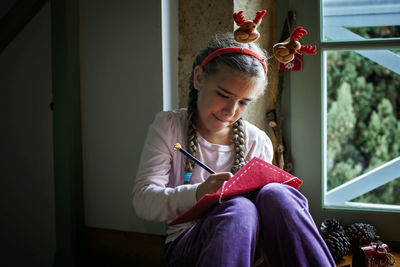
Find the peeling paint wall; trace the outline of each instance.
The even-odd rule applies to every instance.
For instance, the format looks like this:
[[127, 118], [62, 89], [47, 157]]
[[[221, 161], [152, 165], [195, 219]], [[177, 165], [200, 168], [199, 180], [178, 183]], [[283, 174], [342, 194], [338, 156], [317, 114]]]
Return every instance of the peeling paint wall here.
[[214, 34], [219, 33], [232, 32], [234, 23], [232, 18], [233, 10], [233, 0], [227, 0], [217, 1], [209, 0], [195, 1], [179, 0], [179, 7], [179, 70], [178, 74], [179, 78], [179, 107], [185, 107], [187, 102], [187, 97], [189, 85], [189, 79], [192, 69], [192, 65], [197, 52], [202, 49]]
[[[257, 41], [260, 46], [267, 51], [268, 56], [272, 55], [272, 47], [275, 40], [276, 30], [274, 1], [260, 0], [252, 1], [234, 0], [235, 12], [243, 10], [245, 18], [254, 18], [257, 11], [265, 9], [267, 13], [263, 18], [262, 22], [257, 28], [260, 33], [260, 37]], [[277, 65], [275, 59], [273, 58], [268, 60], [268, 85], [266, 89], [265, 94], [256, 101], [250, 105], [244, 118], [253, 123], [263, 130], [267, 131], [268, 129], [265, 116], [266, 112], [274, 105], [273, 101], [277, 86]]]

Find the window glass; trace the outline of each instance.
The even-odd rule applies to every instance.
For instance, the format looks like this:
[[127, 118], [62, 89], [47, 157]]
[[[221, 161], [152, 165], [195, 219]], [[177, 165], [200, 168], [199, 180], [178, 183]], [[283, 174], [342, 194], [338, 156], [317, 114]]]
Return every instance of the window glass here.
[[[400, 50], [383, 49], [385, 50], [346, 50], [326, 51], [324, 57], [326, 64], [326, 172], [327, 192], [358, 177], [362, 177], [365, 181], [359, 195], [351, 199], [343, 195], [341, 200], [381, 204], [393, 204], [400, 205], [400, 152], [400, 74]], [[385, 176], [386, 180], [380, 178], [376, 172], [378, 168], [390, 173], [390, 177]], [[359, 184], [357, 190], [361, 189]]]
[[322, 13], [323, 33], [322, 40], [326, 42], [333, 41], [361, 41], [367, 39], [379, 39], [400, 38], [400, 1], [396, 0], [322, 0]]
[[[385, 40], [400, 40], [400, 0], [322, 0], [322, 41], [327, 45], [323, 52], [323, 80], [325, 93], [324, 118], [324, 206], [348, 206], [357, 207], [357, 205], [378, 205], [384, 209], [390, 206], [400, 210], [400, 51], [397, 45], [386, 45]], [[341, 42], [341, 49], [335, 49], [336, 42]], [[355, 50], [354, 41], [359, 44]], [[368, 40], [373, 42], [359, 42]]]

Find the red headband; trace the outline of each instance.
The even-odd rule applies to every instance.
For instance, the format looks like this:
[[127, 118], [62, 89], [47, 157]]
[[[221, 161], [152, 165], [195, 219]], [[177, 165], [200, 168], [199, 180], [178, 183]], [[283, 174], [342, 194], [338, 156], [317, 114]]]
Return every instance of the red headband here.
[[206, 57], [201, 64], [201, 67], [204, 67], [208, 62], [217, 57], [224, 54], [234, 53], [238, 53], [245, 54], [252, 56], [259, 60], [263, 66], [265, 74], [266, 76], [267, 74], [267, 66], [265, 60], [259, 55], [251, 50], [245, 48], [239, 47], [226, 47], [224, 48], [218, 49], [213, 52]]

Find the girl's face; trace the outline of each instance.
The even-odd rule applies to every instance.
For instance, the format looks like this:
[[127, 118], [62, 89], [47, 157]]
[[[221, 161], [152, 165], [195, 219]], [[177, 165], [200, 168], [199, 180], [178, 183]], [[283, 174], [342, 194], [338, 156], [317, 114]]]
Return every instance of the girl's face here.
[[211, 75], [207, 75], [203, 72], [201, 67], [197, 66], [194, 71], [194, 86], [198, 93], [197, 105], [198, 111], [198, 121], [197, 130], [202, 134], [229, 134], [233, 124], [238, 120], [246, 109], [248, 104], [252, 101], [262, 92], [264, 84], [264, 79], [250, 76], [242, 72], [233, 69], [227, 66], [223, 65], [216, 74]]

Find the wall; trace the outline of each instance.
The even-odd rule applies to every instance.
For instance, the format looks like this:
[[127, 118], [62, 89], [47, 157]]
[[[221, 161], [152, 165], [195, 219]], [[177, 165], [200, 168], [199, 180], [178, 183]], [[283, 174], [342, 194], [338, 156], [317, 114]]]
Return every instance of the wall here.
[[197, 54], [205, 45], [212, 36], [217, 33], [223, 33], [232, 31], [233, 27], [233, 21], [232, 17], [234, 6], [232, 0], [214, 1], [210, 0], [200, 1], [191, 1], [179, 0], [179, 56], [178, 54], [179, 68], [178, 76], [179, 84], [179, 107], [186, 107], [187, 103], [189, 83], [190, 83], [189, 79], [191, 74], [193, 62]]
[[[155, 114], [163, 109], [161, 17], [161, 2], [156, 0], [142, 1], [127, 1], [85, 0], [80, 2], [82, 131], [84, 171], [84, 202], [86, 226], [137, 232], [164, 234], [164, 225], [141, 220], [135, 215], [130, 202], [130, 193], [147, 129]], [[0, 259], [0, 263], [13, 259], [13, 266], [23, 265], [38, 266], [51, 266], [55, 249], [53, 164], [52, 159], [52, 119], [49, 105], [51, 101], [50, 16], [49, 4], [48, 3], [0, 56], [0, 92], [2, 129], [0, 133], [2, 159], [1, 163], [0, 195], [2, 220], [1, 235], [2, 254], [8, 257]], [[229, 14], [229, 26], [233, 24]]]
[[[130, 204], [130, 194], [145, 134], [156, 113], [162, 109], [161, 12], [160, 2], [153, 0], [141, 3], [120, 0], [116, 1], [81, 1], [81, 46], [82, 132], [84, 161], [84, 192], [86, 225], [91, 227], [163, 234], [165, 225], [146, 222], [137, 218]], [[0, 113], [1, 129], [0, 133], [1, 147], [0, 211], [2, 215], [0, 234], [0, 247], [1, 251], [0, 266], [52, 266], [55, 249], [54, 195], [52, 140], [52, 115], [49, 105], [52, 100], [51, 69], [50, 8], [49, 2], [0, 55]]]
[[156, 0], [140, 1], [121, 0], [117, 1], [97, 0], [85, 0], [80, 3], [81, 51], [82, 130], [84, 174], [84, 202], [86, 226], [138, 232], [164, 233], [164, 225], [140, 220], [134, 212], [130, 200], [131, 191], [143, 143], [148, 127], [157, 112], [161, 111], [163, 107], [161, 27], [161, 2]]
[[52, 132], [52, 113], [48, 105], [52, 102], [51, 70], [50, 8], [48, 2], [0, 55], [0, 120], [1, 124], [0, 137], [0, 204], [1, 224], [0, 231], [0, 266], [51, 266], [55, 249], [54, 188], [53, 175]]

